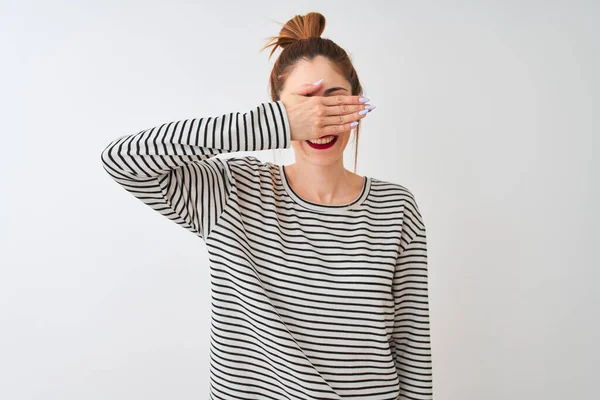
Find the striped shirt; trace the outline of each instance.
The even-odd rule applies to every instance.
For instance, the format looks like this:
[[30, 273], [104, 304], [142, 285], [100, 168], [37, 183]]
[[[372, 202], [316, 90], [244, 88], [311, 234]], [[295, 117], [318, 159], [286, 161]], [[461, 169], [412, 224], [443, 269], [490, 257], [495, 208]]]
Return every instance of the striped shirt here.
[[101, 153], [102, 166], [116, 182], [144, 203], [202, 239], [209, 254], [211, 284], [210, 399], [295, 399], [367, 399], [371, 400], [432, 399], [432, 369], [430, 340], [425, 226], [413, 194], [401, 185], [365, 176], [362, 192], [351, 202], [341, 205], [322, 205], [303, 199], [291, 188], [283, 165], [264, 162], [252, 156], [215, 157], [222, 153], [290, 148], [291, 138], [288, 116], [282, 101], [263, 103], [247, 112], [174, 121], [115, 139]]

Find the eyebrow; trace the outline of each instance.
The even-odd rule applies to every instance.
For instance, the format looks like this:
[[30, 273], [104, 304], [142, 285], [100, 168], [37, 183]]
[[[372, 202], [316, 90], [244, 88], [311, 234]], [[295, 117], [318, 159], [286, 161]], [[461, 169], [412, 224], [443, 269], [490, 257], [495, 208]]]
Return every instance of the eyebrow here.
[[340, 87], [333, 87], [335, 88], [330, 88], [326, 90], [325, 89], [324, 95], [326, 95], [337, 90], [343, 90], [347, 91], [347, 89]]

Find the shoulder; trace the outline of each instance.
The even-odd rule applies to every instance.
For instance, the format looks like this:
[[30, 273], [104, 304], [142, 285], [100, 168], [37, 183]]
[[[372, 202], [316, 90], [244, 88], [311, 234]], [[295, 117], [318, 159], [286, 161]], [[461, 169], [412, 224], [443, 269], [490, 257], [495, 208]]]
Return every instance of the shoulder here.
[[379, 203], [399, 204], [405, 207], [409, 207], [414, 209], [418, 209], [416, 197], [410, 189], [404, 185], [398, 183], [376, 178], [371, 178], [371, 194]]
[[236, 157], [222, 158], [223, 162], [228, 165], [229, 168], [236, 171], [241, 171], [245, 172], [256, 171], [270, 170], [276, 165], [270, 162], [266, 162], [259, 159], [254, 156], [234, 156]]
[[417, 199], [412, 190], [405, 185], [376, 178], [371, 178], [371, 192], [370, 194], [372, 201], [378, 204], [378, 206], [385, 207], [403, 226], [403, 232], [413, 236], [417, 232], [425, 231], [424, 217], [421, 213]]
[[266, 181], [273, 182], [273, 176], [276, 172], [277, 165], [270, 162], [263, 161], [253, 156], [234, 156], [236, 157], [222, 158], [220, 159], [226, 166], [229, 172], [236, 181], [255, 182]]

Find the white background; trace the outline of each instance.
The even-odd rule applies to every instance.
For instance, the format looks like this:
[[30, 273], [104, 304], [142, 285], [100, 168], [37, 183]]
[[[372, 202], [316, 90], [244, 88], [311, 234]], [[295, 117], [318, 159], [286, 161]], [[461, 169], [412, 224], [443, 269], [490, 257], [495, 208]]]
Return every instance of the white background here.
[[[0, 2], [1, 85], [0, 198], [0, 399], [208, 399], [210, 318], [209, 269], [205, 243], [139, 201], [111, 180], [101, 166], [100, 153], [112, 139], [170, 121], [247, 110], [269, 99], [267, 83], [273, 61], [260, 47], [292, 16], [318, 10], [328, 19], [324, 35], [349, 51], [368, 96], [377, 109], [362, 122], [357, 173], [403, 184], [415, 194], [428, 230], [434, 393], [437, 400], [588, 399], [596, 398], [599, 355], [600, 184], [598, 155], [600, 130], [600, 54], [598, 22], [600, 7], [595, 1], [307, 1], [293, 5], [283, 1], [192, 2], [136, 1], [20, 1]], [[253, 154], [272, 162], [273, 151]], [[290, 149], [277, 162], [290, 163]], [[351, 142], [346, 163], [352, 169]]]

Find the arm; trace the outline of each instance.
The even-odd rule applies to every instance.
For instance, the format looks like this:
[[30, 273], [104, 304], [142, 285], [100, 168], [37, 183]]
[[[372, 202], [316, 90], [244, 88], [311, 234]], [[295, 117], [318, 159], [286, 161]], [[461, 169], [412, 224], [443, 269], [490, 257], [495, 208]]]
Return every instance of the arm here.
[[202, 117], [171, 122], [115, 139], [101, 153], [102, 164], [107, 173], [120, 185], [150, 207], [203, 239], [207, 238], [228, 203], [233, 185], [229, 161], [214, 157], [221, 153], [240, 151], [256, 151], [291, 147], [291, 136], [288, 116], [282, 101], [264, 103], [243, 114], [233, 112], [215, 117]]
[[400, 382], [401, 399], [429, 400], [433, 399], [432, 368], [429, 321], [428, 283], [426, 232], [424, 224], [412, 194], [406, 204], [401, 241], [401, 251], [397, 257], [393, 285], [393, 291], [395, 302], [394, 340], [395, 348], [396, 364]]

